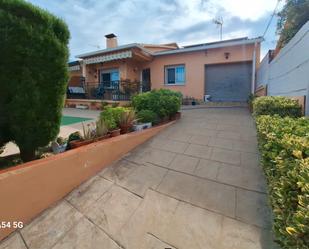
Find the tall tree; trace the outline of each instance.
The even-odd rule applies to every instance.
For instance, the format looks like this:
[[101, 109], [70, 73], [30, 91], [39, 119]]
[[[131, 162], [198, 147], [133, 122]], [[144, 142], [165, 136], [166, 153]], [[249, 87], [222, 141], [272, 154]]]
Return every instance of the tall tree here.
[[67, 26], [62, 20], [47, 12], [23, 0], [0, 0], [0, 52], [1, 56], [0, 65], [0, 146], [9, 141], [15, 142], [19, 147], [22, 160], [27, 161], [34, 159], [36, 149], [47, 144], [56, 137], [59, 131], [61, 116], [68, 76], [67, 64], [68, 58], [68, 44], [70, 35]]
[[277, 31], [280, 36], [278, 44], [278, 48], [281, 48], [287, 44], [298, 31], [309, 19], [309, 0], [286, 0], [286, 3], [283, 8], [278, 14], [279, 19], [277, 25]]

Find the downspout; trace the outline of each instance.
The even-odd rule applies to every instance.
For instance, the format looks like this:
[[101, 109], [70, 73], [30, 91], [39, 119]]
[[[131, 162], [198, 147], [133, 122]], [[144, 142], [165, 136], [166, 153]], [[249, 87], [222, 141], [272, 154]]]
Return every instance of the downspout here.
[[252, 77], [251, 92], [253, 95], [255, 92], [255, 83], [256, 67], [256, 54], [257, 42], [255, 42], [254, 45], [253, 57], [252, 62]]

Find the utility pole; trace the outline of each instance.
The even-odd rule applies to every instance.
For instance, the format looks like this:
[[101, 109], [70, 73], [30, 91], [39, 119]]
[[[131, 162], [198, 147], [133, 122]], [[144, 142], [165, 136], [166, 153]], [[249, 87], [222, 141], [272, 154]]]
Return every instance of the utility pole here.
[[223, 18], [222, 17], [218, 17], [218, 18], [213, 19], [213, 21], [217, 26], [218, 27], [220, 28], [220, 39], [222, 42], [222, 37], [223, 23]]

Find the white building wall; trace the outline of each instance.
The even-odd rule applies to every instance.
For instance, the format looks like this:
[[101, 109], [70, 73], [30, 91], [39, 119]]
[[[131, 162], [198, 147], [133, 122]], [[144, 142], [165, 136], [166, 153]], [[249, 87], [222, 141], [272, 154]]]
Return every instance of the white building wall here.
[[308, 98], [309, 94], [309, 20], [291, 40], [268, 65], [262, 62], [262, 65], [258, 71], [257, 81], [257, 85], [262, 84], [267, 84], [267, 89], [268, 95], [293, 96], [306, 96], [306, 115], [309, 115], [309, 103]]

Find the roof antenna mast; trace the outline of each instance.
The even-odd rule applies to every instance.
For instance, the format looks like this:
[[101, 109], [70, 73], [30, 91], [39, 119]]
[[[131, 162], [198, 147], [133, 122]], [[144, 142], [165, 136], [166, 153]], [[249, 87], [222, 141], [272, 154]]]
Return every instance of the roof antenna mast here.
[[213, 19], [213, 23], [217, 25], [218, 28], [219, 26], [220, 30], [220, 39], [222, 42], [222, 35], [223, 23], [223, 19], [221, 16]]

